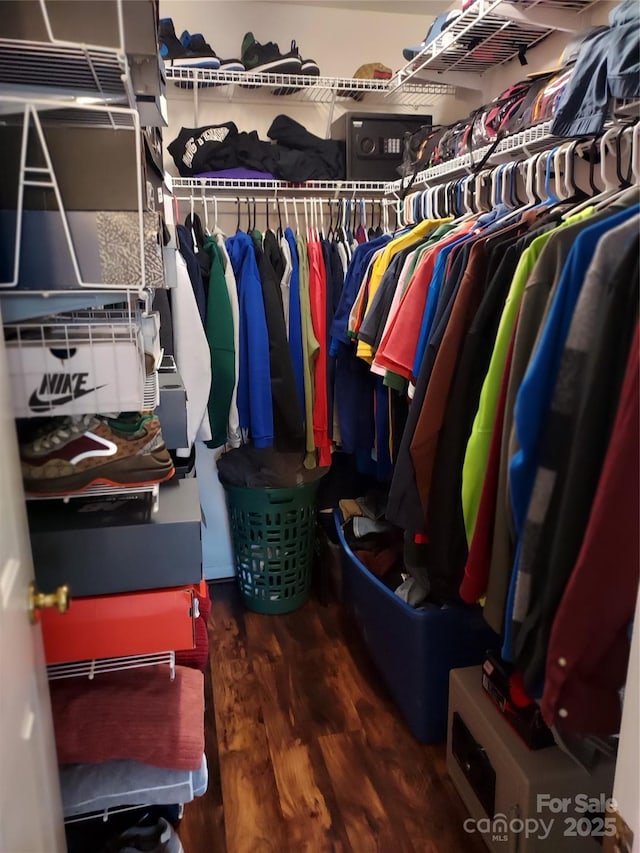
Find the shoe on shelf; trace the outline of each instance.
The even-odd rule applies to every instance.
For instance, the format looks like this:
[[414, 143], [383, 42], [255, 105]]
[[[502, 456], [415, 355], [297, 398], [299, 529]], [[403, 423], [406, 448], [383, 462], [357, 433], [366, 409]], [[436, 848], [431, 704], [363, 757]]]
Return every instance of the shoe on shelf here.
[[155, 826], [147, 827], [133, 827], [122, 833], [108, 849], [118, 853], [184, 853], [184, 849], [177, 834], [171, 825], [164, 818], [160, 818]]
[[180, 38], [181, 43], [186, 50], [196, 56], [206, 57], [217, 60], [219, 64], [218, 68], [222, 71], [245, 71], [245, 66], [239, 59], [224, 59], [220, 58], [205, 40], [203, 34], [199, 33], [190, 33], [185, 30], [182, 34]]
[[[291, 43], [291, 48], [290, 55], [297, 55], [300, 59], [301, 66], [298, 74], [310, 77], [320, 77], [320, 69], [317, 63], [311, 59], [301, 59], [298, 49], [297, 44], [294, 39]], [[273, 90], [273, 94], [280, 96], [289, 95], [299, 91], [301, 87], [280, 87]]]
[[174, 466], [163, 439], [157, 415], [132, 413], [114, 417], [91, 415], [65, 418], [55, 424], [49, 433], [36, 437], [20, 446], [20, 453], [25, 492], [36, 495], [64, 495], [80, 492], [92, 485], [107, 485], [133, 487], [163, 482], [174, 475]]
[[302, 62], [297, 50], [282, 55], [277, 44], [270, 42], [264, 45], [256, 41], [253, 34], [249, 32], [244, 36], [241, 52], [241, 58], [247, 72], [252, 73], [266, 73], [297, 74], [301, 73]]
[[165, 18], [159, 20], [158, 33], [159, 55], [167, 63], [171, 63], [177, 59], [184, 59], [187, 55], [183, 46], [177, 37], [172, 19], [170, 18]]
[[171, 18], [160, 19], [158, 37], [160, 48], [160, 55], [163, 60], [175, 67], [219, 69], [220, 61], [210, 47], [202, 40], [205, 46], [199, 54], [188, 48], [177, 38], [173, 22]]

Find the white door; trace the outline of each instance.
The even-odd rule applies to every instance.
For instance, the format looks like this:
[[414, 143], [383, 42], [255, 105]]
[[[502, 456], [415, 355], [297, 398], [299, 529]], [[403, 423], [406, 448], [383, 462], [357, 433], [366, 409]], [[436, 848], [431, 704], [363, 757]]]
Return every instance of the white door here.
[[29, 584], [34, 577], [19, 466], [17, 442], [10, 401], [4, 340], [0, 327], [0, 853], [62, 853], [66, 850], [49, 697], [40, 626], [30, 624], [27, 605]]

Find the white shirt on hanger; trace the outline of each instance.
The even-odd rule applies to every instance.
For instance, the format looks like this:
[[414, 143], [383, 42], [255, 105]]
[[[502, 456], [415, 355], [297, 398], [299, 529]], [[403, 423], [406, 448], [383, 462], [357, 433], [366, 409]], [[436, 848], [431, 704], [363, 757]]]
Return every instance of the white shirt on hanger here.
[[212, 438], [207, 407], [211, 385], [210, 351], [202, 323], [185, 261], [180, 252], [176, 252], [177, 282], [172, 292], [172, 317], [174, 338], [175, 360], [186, 390], [187, 436], [188, 444], [186, 448], [177, 449], [177, 456], [189, 456], [194, 441], [208, 441]]
[[343, 276], [346, 276], [349, 264], [349, 258], [347, 254], [347, 250], [342, 242], [337, 242], [338, 252], [343, 270]]

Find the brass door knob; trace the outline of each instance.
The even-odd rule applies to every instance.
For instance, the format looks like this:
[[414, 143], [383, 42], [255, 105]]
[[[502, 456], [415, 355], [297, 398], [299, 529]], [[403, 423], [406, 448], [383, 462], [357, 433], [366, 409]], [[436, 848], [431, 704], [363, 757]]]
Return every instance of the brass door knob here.
[[29, 584], [28, 601], [28, 610], [31, 623], [37, 623], [37, 611], [46, 608], [51, 608], [55, 607], [61, 614], [69, 610], [70, 602], [69, 586], [65, 585], [59, 586], [53, 593], [47, 594], [39, 592], [36, 587], [34, 581]]

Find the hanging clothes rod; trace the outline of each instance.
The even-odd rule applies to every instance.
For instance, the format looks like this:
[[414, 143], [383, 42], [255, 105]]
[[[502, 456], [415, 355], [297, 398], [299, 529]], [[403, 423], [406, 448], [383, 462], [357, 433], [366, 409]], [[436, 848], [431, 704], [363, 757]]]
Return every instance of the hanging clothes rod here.
[[[599, 183], [608, 190], [640, 183], [640, 141], [639, 124], [608, 128], [601, 136], [589, 139], [555, 140], [554, 144], [534, 154], [448, 180], [431, 182], [428, 186], [408, 192], [404, 197], [395, 196], [394, 208], [400, 222], [409, 225], [424, 218], [487, 211], [501, 204], [511, 208], [526, 204], [532, 205], [544, 200], [562, 201], [571, 198], [579, 189], [587, 197], [600, 191]], [[582, 171], [588, 166], [588, 188], [585, 175], [580, 189], [576, 180], [576, 165], [583, 162]]]
[[270, 202], [274, 203], [301, 204], [307, 203], [339, 205], [351, 201], [359, 202], [364, 201], [369, 204], [380, 204], [393, 205], [396, 200], [383, 197], [368, 197], [364, 199], [356, 195], [352, 198], [332, 198], [312, 196], [306, 197], [290, 197], [278, 195], [264, 196], [255, 199], [251, 196], [231, 197], [227, 196], [223, 197], [195, 193], [191, 195], [174, 195], [174, 199], [180, 202], [188, 202], [211, 203], [215, 200], [219, 204], [237, 205], [239, 200], [244, 204], [249, 197], [252, 202], [261, 203]]
[[337, 194], [354, 194], [384, 193], [386, 185], [385, 181], [360, 181], [326, 180], [310, 181], [298, 184], [279, 180], [261, 180], [222, 178], [213, 179], [209, 178], [193, 178], [171, 177], [171, 184], [174, 190], [193, 190], [213, 192], [237, 191], [266, 192], [275, 192], [279, 191], [300, 193], [333, 192]]

